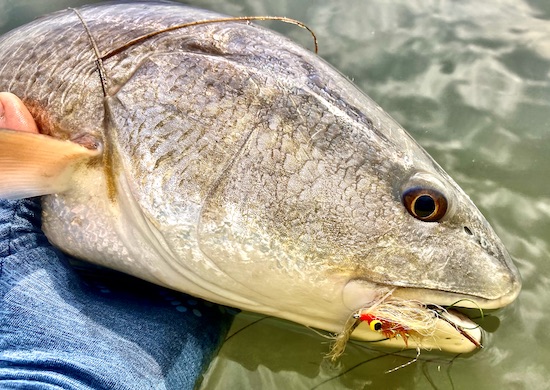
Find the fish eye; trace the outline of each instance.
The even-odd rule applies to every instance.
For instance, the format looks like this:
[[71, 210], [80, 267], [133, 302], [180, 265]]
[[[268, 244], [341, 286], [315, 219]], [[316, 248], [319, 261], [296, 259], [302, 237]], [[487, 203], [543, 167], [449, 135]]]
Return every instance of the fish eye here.
[[371, 330], [376, 331], [380, 331], [382, 327], [382, 322], [379, 320], [372, 320], [369, 324]]
[[418, 187], [413, 187], [404, 191], [402, 195], [402, 202], [409, 213], [414, 217], [422, 221], [431, 222], [439, 221], [445, 214], [447, 210], [447, 200], [442, 193], [434, 189]]

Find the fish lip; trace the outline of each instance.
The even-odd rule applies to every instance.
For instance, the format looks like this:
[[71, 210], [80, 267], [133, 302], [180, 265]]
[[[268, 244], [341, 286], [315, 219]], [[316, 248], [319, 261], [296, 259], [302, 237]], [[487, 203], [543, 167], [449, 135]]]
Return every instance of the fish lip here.
[[438, 290], [410, 287], [397, 287], [393, 295], [406, 299], [414, 299], [429, 305], [430, 304], [446, 307], [450, 306], [477, 309], [499, 309], [509, 305], [516, 300], [521, 290], [521, 280], [518, 278], [512, 282], [509, 290], [498, 298], [492, 299], [482, 297], [474, 295], [459, 293], [452, 291]]
[[521, 290], [522, 285], [521, 279], [519, 277], [512, 279], [510, 284], [510, 288], [498, 298], [491, 299], [470, 294], [460, 293], [454, 291], [430, 289], [424, 288], [379, 284], [360, 279], [355, 279], [348, 281], [343, 291], [343, 300], [346, 307], [351, 310], [355, 310], [362, 305], [373, 300], [376, 294], [375, 292], [381, 289], [395, 289], [392, 295], [400, 298], [414, 300], [421, 302], [427, 305], [435, 305], [445, 307], [451, 306], [478, 309], [499, 309], [509, 305], [516, 300]]

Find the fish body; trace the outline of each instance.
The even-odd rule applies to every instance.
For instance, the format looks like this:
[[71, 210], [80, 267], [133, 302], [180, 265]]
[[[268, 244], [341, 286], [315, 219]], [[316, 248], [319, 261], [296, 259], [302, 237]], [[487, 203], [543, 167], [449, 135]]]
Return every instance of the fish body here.
[[[0, 136], [0, 144], [13, 140], [12, 150], [32, 137], [39, 139], [33, 149], [75, 148], [51, 174], [25, 173], [36, 180], [0, 179], [0, 195], [8, 197], [43, 195], [43, 228], [52, 243], [73, 256], [140, 277], [149, 281], [223, 304], [275, 316], [338, 333], [351, 315], [393, 288], [395, 297], [443, 306], [462, 300], [463, 307], [498, 308], [513, 302], [520, 290], [519, 274], [502, 243], [467, 195], [393, 119], [344, 77], [315, 54], [270, 31], [248, 23], [226, 21], [154, 33], [183, 23], [220, 18], [219, 14], [168, 3], [118, 3], [57, 12], [0, 37], [0, 89], [20, 96], [29, 108], [43, 135], [17, 135], [4, 131]], [[459, 337], [454, 346], [445, 346], [439, 339], [435, 346], [465, 352], [471, 345]], [[44, 153], [40, 158], [57, 162], [60, 152]], [[353, 335], [369, 339], [374, 334], [368, 328]]]

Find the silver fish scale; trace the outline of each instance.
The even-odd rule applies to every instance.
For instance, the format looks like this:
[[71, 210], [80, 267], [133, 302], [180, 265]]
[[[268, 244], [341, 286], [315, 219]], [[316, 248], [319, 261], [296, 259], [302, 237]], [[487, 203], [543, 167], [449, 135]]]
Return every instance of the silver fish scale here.
[[[55, 25], [36, 23], [23, 31], [17, 30], [0, 37], [0, 53], [2, 60], [0, 67], [0, 84], [3, 90], [10, 91], [23, 98], [36, 119], [43, 133], [51, 134], [60, 138], [75, 138], [79, 135], [74, 132], [73, 128], [78, 128], [80, 133], [91, 132], [100, 137], [103, 120], [103, 107], [100, 81], [98, 77], [94, 53], [90, 49], [89, 39], [78, 18], [71, 11], [59, 14]], [[80, 99], [81, 94], [87, 95], [87, 99]], [[62, 39], [69, 33], [71, 39]], [[86, 113], [85, 119], [80, 116], [82, 112]], [[51, 39], [52, 35], [61, 39]], [[43, 107], [48, 107], [47, 115]]]

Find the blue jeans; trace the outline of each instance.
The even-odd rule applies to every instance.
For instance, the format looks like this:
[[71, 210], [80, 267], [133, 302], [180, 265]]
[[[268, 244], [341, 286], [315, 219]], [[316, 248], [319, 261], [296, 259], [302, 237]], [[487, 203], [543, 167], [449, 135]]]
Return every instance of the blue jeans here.
[[67, 257], [50, 245], [40, 228], [40, 206], [38, 198], [16, 201], [0, 200], [0, 389], [192, 389], [218, 349], [234, 317], [223, 307], [159, 287], [113, 271], [88, 267], [77, 273]]

